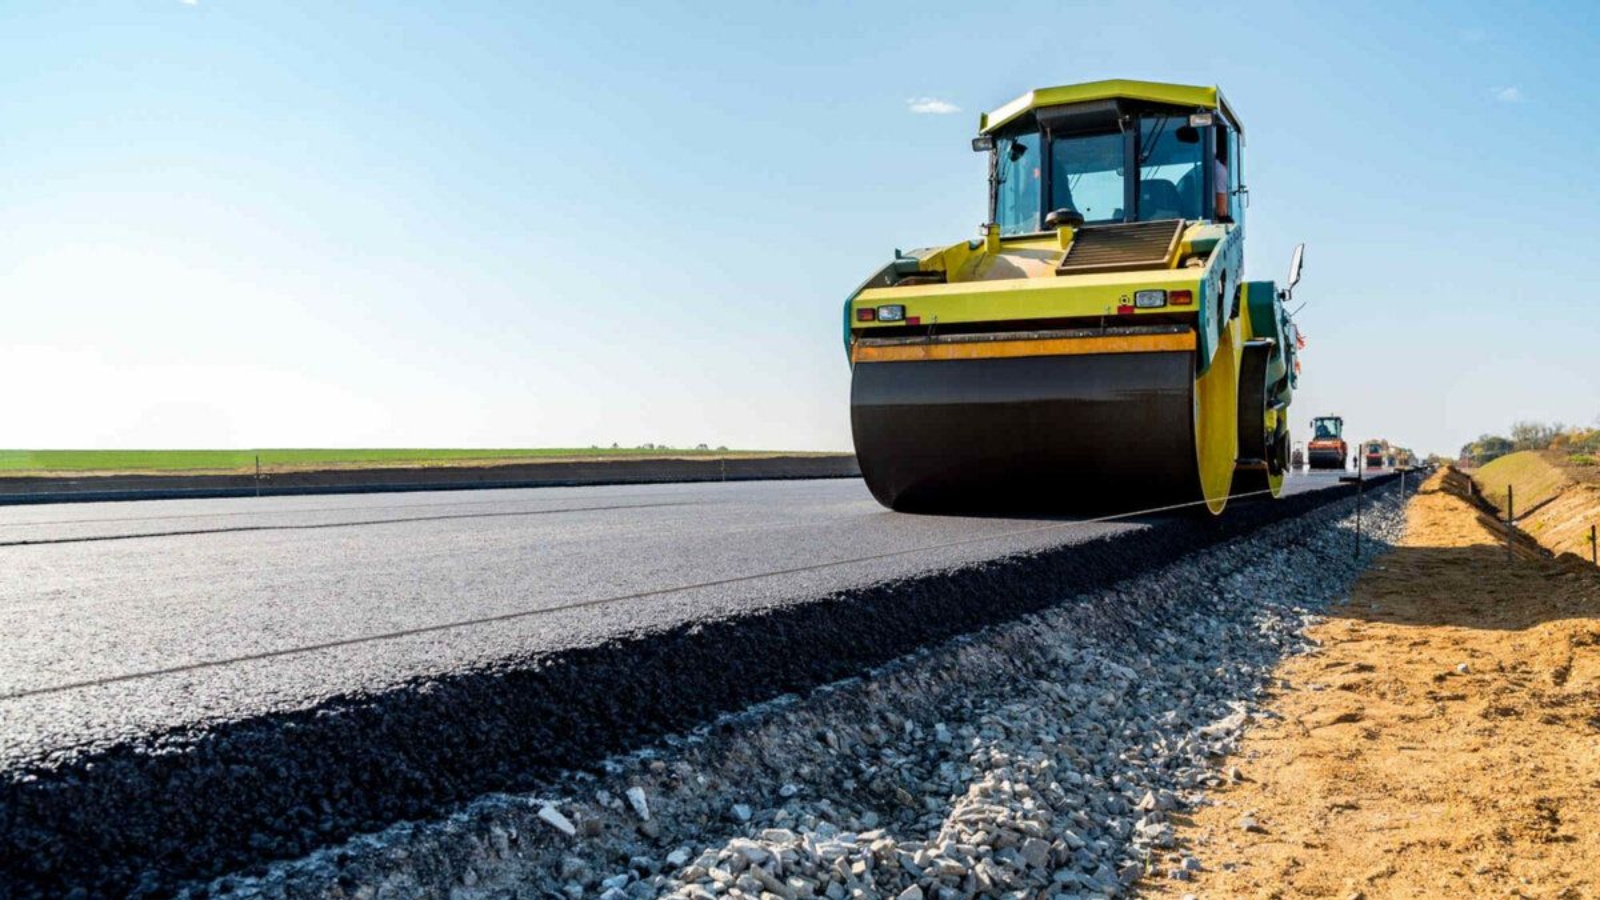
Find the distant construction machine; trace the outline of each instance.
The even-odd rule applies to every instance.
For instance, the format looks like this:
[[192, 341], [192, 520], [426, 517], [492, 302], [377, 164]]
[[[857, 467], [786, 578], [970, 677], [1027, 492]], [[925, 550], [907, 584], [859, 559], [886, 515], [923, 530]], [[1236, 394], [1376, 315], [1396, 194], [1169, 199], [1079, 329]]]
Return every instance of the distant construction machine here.
[[1313, 434], [1308, 446], [1309, 468], [1316, 469], [1345, 469], [1349, 456], [1349, 448], [1343, 437], [1343, 418], [1338, 416], [1326, 416], [1313, 419], [1311, 425]]
[[1381, 440], [1365, 441], [1363, 461], [1365, 468], [1370, 469], [1382, 468], [1393, 465], [1392, 455], [1387, 441]]
[[858, 288], [844, 306], [844, 344], [852, 366], [851, 416], [856, 453], [867, 485], [881, 504], [899, 510], [940, 512], [978, 509], [1127, 510], [1190, 504], [1220, 514], [1231, 495], [1278, 495], [1291, 458], [1287, 410], [1298, 377], [1296, 329], [1283, 305], [1300, 274], [1303, 247], [1296, 249], [1286, 288], [1243, 278], [1243, 126], [1217, 88], [1116, 80], [1034, 90], [980, 118], [973, 149], [989, 154], [989, 217], [976, 240], [900, 253]]

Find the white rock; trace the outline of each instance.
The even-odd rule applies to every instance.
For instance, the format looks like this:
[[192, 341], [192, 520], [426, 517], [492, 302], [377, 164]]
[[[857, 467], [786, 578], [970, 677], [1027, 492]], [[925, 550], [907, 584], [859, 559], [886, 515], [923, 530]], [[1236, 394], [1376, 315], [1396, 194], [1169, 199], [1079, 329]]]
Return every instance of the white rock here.
[[627, 789], [626, 796], [636, 815], [643, 821], [649, 821], [651, 816], [646, 794], [641, 787], [635, 786]]
[[565, 816], [551, 805], [544, 805], [537, 814], [540, 819], [568, 836], [574, 836], [577, 830], [574, 824]]

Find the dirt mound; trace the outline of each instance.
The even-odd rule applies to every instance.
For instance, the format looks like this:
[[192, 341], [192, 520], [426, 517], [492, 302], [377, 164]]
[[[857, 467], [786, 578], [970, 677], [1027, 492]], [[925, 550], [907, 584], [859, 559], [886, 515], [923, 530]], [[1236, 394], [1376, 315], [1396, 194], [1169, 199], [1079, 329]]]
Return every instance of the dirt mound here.
[[1321, 650], [1279, 666], [1282, 689], [1237, 754], [1238, 777], [1179, 831], [1179, 839], [1201, 859], [1204, 871], [1143, 884], [1145, 896], [1254, 897], [1590, 897], [1600, 895], [1600, 792], [1600, 575], [1536, 553], [1505, 554], [1504, 535], [1468, 499], [1453, 492], [1443, 473], [1431, 479], [1409, 509], [1407, 538], [1358, 582], [1349, 601], [1311, 632]]
[[1569, 553], [1591, 561], [1590, 529], [1600, 524], [1600, 481], [1588, 470], [1568, 465], [1556, 454], [1527, 451], [1503, 457], [1477, 470], [1472, 477], [1483, 497], [1503, 512], [1507, 507], [1508, 486], [1515, 489], [1515, 516], [1521, 529], [1556, 554]]

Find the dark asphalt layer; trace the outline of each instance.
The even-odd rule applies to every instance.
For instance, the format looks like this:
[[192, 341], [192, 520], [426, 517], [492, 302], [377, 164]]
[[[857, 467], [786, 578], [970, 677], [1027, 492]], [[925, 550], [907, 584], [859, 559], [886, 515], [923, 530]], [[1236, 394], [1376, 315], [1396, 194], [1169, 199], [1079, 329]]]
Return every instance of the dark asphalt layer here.
[[[963, 563], [1147, 528], [1148, 524], [895, 515], [880, 508], [855, 479], [495, 491], [486, 493], [172, 501], [0, 509], [0, 606], [9, 639], [0, 643], [0, 768], [73, 747], [100, 746], [153, 730], [308, 705], [331, 694], [380, 690], [405, 680], [492, 662], [501, 656], [579, 645], [699, 618], [716, 618]], [[1292, 477], [1291, 491], [1333, 483], [1329, 476]]]
[[930, 643], [1023, 615], [1349, 495], [1333, 474], [1292, 478], [1289, 498], [1233, 504], [1220, 520], [1190, 510], [1112, 521], [904, 516], [881, 510], [858, 480], [571, 488], [456, 494], [181, 501], [0, 509], [0, 606], [9, 639], [0, 643], [0, 867], [18, 898], [72, 894], [166, 896], [179, 885], [293, 856], [401, 821], [432, 817], [485, 792], [532, 790], [547, 773], [586, 766], [757, 701], [852, 675]]

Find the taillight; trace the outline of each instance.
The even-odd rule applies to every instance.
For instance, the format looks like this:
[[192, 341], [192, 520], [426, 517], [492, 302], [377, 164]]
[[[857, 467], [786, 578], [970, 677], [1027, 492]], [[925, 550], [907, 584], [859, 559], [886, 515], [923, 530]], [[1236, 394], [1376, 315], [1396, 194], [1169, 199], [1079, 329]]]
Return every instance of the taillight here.
[[857, 309], [856, 314], [857, 321], [864, 322], [876, 321], [876, 310], [872, 307], [863, 307]]
[[1168, 293], [1167, 299], [1169, 304], [1177, 306], [1192, 305], [1193, 301], [1193, 293], [1189, 290], [1173, 290]]

